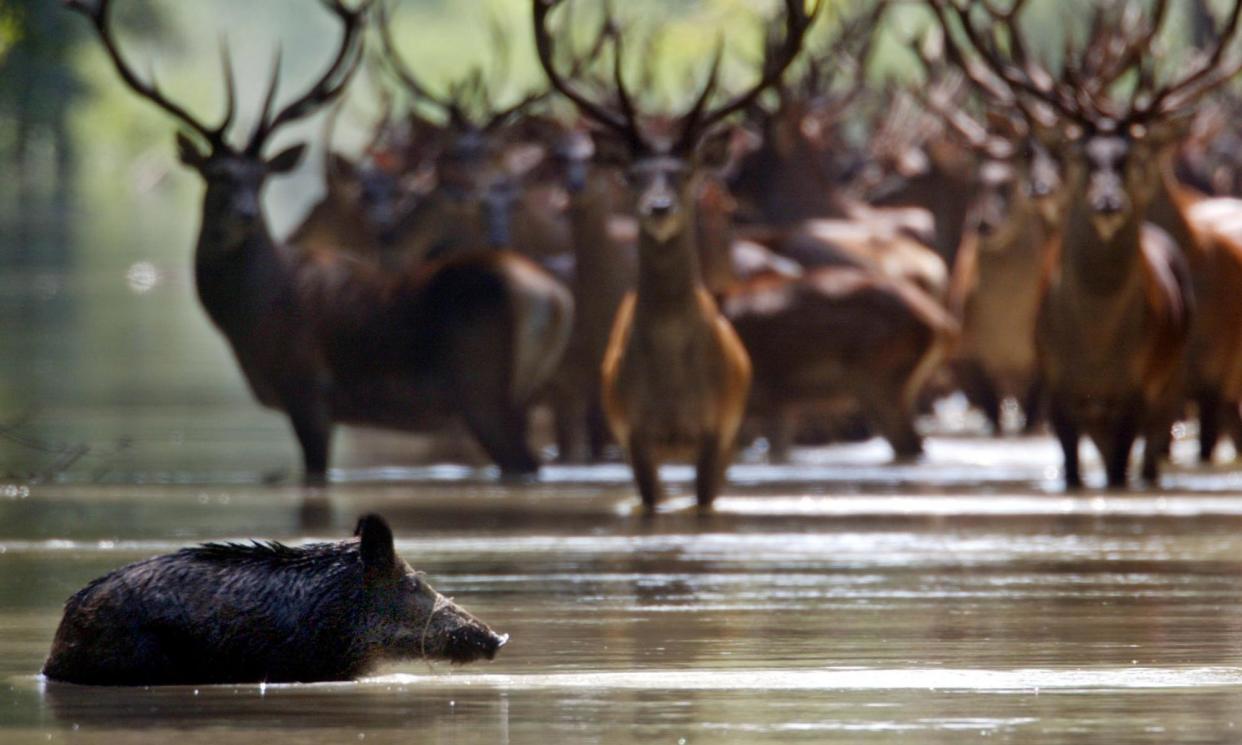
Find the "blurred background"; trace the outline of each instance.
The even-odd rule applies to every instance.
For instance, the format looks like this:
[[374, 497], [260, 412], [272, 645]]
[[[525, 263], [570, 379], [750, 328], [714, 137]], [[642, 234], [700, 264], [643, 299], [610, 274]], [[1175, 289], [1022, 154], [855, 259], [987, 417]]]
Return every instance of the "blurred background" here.
[[[184, 471], [230, 471], [247, 480], [274, 463], [293, 469], [296, 457], [283, 420], [253, 404], [223, 339], [211, 327], [194, 298], [190, 260], [198, 224], [199, 177], [176, 163], [171, 121], [121, 86], [84, 20], [53, 0], [0, 0], [0, 333], [0, 478], [191, 479]], [[282, 80], [291, 91], [318, 73], [338, 33], [327, 13], [307, 11], [312, 0], [214, 0], [194, 3], [118, 0], [117, 14], [126, 52], [139, 69], [152, 72], [166, 91], [208, 121], [219, 115], [223, 97], [218, 46], [225, 38], [235, 57], [242, 110], [238, 130], [245, 132], [279, 44], [284, 55]], [[393, 12], [396, 36], [408, 62], [429, 82], [446, 82], [474, 64], [508, 67], [512, 97], [543, 83], [531, 47], [528, 0], [402, 0]], [[639, 38], [659, 29], [655, 91], [644, 91], [654, 102], [679, 100], [720, 32], [737, 52], [726, 66], [726, 79], [747, 75], [761, 48], [756, 21], [774, 7], [770, 0], [633, 0], [616, 5]], [[279, 135], [278, 140], [308, 140], [314, 149], [296, 174], [271, 182], [266, 207], [278, 235], [296, 223], [322, 189], [322, 115]], [[921, 8], [900, 7], [888, 14], [869, 71], [876, 85], [919, 74], [907, 46], [929, 23]], [[377, 114], [382, 74], [370, 65], [352, 86], [334, 136], [334, 147], [348, 153], [365, 143]], [[1042, 0], [1029, 10], [1028, 30], [1051, 55], [1065, 29], [1074, 29], [1077, 4]], [[834, 18], [850, 12], [856, 3], [831, 0], [817, 34], [831, 35]], [[588, 34], [600, 4], [582, 2], [574, 24]], [[1184, 18], [1170, 24], [1169, 39], [1183, 38]], [[494, 38], [493, 25], [507, 30], [503, 46]]]

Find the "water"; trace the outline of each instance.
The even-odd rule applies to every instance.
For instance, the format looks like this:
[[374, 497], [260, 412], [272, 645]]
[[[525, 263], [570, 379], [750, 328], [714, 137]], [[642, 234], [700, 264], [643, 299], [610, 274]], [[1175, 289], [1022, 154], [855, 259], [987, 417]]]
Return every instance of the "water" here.
[[[1227, 468], [1191, 468], [1192, 440], [1182, 440], [1160, 490], [1066, 496], [1058, 488], [1059, 451], [1048, 438], [988, 440], [962, 433], [934, 437], [922, 464], [892, 466], [882, 442], [801, 451], [791, 466], [771, 467], [751, 452], [731, 471], [731, 486], [709, 518], [692, 512], [687, 468], [665, 469], [677, 492], [655, 520], [642, 517], [625, 467], [548, 468], [538, 484], [499, 485], [492, 471], [440, 441], [342, 432], [330, 488], [308, 491], [291, 484], [297, 458], [284, 423], [250, 403], [225, 350], [193, 304], [178, 261], [138, 256], [155, 267], [135, 289], [129, 261], [65, 279], [53, 274], [6, 279], [0, 310], [22, 323], [0, 336], [0, 540], [0, 743], [280, 743], [403, 742], [452, 743], [693, 743], [1232, 742], [1242, 704], [1242, 518], [1239, 475]], [[400, 552], [446, 593], [513, 638], [494, 662], [457, 668], [411, 661], [382, 668], [363, 681], [328, 685], [102, 689], [57, 685], [37, 677], [66, 597], [91, 579], [121, 564], [204, 540], [263, 536], [294, 542], [341, 538], [364, 511], [380, 511], [394, 523]], [[970, 431], [950, 410], [944, 432]], [[427, 458], [475, 465], [418, 465]]]
[[[415, 484], [372, 481], [307, 494], [294, 487], [254, 485], [236, 487], [52, 485], [13, 490], [0, 504], [0, 730], [3, 742], [281, 742], [406, 741], [467, 743], [536, 742], [555, 737], [567, 742], [957, 742], [978, 737], [1011, 742], [1215, 742], [1228, 739], [1242, 702], [1242, 497], [1188, 492], [1063, 497], [1029, 487], [993, 493], [947, 484], [920, 493], [807, 496], [818, 481], [796, 490], [744, 487], [720, 500], [716, 516], [703, 518], [676, 505], [655, 520], [641, 518], [628, 486], [612, 484], [607, 466], [594, 479], [502, 488], [482, 480]], [[91, 578], [124, 563], [200, 540], [260, 535], [296, 542], [345, 536], [358, 512], [377, 509], [393, 520], [400, 551], [442, 590], [514, 638], [494, 662], [458, 668], [412, 661], [382, 668], [372, 677], [348, 684], [103, 690], [53, 684], [36, 678], [65, 597]], [[979, 442], [980, 452], [1031, 447]], [[931, 452], [970, 452], [959, 439]], [[961, 467], [933, 461], [930, 472]]]

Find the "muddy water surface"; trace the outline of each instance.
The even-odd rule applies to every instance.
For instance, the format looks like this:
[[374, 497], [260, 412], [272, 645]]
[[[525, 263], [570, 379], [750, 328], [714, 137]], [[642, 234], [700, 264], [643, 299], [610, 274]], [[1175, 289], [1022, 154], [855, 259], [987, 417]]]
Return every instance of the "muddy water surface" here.
[[[297, 467], [285, 423], [252, 405], [226, 349], [194, 306], [183, 255], [154, 254], [68, 276], [37, 272], [0, 280], [0, 552], [0, 743], [529, 743], [1149, 743], [1242, 742], [1242, 579], [1242, 476], [1226, 469], [1174, 468], [1159, 491], [1067, 498], [1057, 490], [1059, 451], [1046, 437], [999, 442], [964, 436], [937, 436], [921, 464], [892, 466], [882, 443], [801, 451], [795, 466], [772, 468], [753, 452], [731, 471], [731, 487], [710, 519], [688, 513], [689, 497], [676, 497], [654, 521], [640, 518], [625, 467], [550, 468], [536, 484], [498, 485], [487, 468], [392, 465], [469, 459], [406, 439], [347, 433], [338, 438], [332, 488], [309, 493], [288, 484]], [[409, 661], [350, 684], [113, 690], [56, 685], [37, 678], [65, 599], [92, 578], [125, 563], [203, 540], [260, 536], [296, 542], [341, 538], [368, 509], [385, 513], [396, 528], [399, 550], [442, 590], [513, 638], [495, 662], [459, 668]], [[940, 430], [969, 429], [951, 409]], [[666, 471], [686, 495], [687, 468]], [[1182, 463], [1194, 446], [1178, 443]]]
[[[1029, 486], [995, 491], [941, 484], [896, 492], [878, 467], [858, 467], [856, 488], [826, 495], [819, 480], [794, 488], [761, 485], [737, 488], [709, 519], [672, 507], [655, 521], [637, 517], [628, 487], [612, 483], [612, 470], [552, 472], [553, 484], [501, 487], [485, 481], [345, 484], [310, 496], [293, 487], [48, 486], [14, 490], [0, 505], [0, 734], [2, 742], [481, 742], [965, 742], [1229, 742], [1242, 707], [1242, 501], [1229, 495], [1184, 492], [1066, 497]], [[440, 588], [514, 638], [494, 662], [459, 668], [408, 661], [351, 684], [108, 690], [57, 685], [36, 678], [65, 598], [85, 582], [115, 566], [203, 539], [263, 535], [294, 542], [341, 537], [363, 510], [382, 510], [395, 524], [399, 550]], [[941, 459], [969, 451], [960, 440], [946, 443]], [[927, 469], [949, 473], [963, 464], [942, 460]]]

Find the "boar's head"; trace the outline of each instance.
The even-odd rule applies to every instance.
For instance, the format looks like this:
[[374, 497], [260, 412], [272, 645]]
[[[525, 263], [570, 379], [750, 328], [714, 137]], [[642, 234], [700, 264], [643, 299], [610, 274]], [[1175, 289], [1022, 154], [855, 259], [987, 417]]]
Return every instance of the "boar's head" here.
[[376, 515], [366, 515], [359, 520], [355, 533], [364, 570], [366, 614], [370, 626], [369, 642], [378, 646], [378, 657], [393, 659], [419, 658], [448, 660], [455, 663], [466, 663], [483, 658], [492, 659], [499, 648], [508, 641], [508, 635], [497, 635], [483, 622], [440, 594], [426, 582], [425, 577], [395, 554], [392, 531], [384, 519]]

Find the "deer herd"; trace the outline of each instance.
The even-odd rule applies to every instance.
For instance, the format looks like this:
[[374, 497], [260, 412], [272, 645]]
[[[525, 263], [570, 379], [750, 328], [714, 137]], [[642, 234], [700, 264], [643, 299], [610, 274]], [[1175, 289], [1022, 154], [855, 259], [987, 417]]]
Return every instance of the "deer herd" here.
[[[229, 344], [256, 399], [287, 415], [302, 451], [307, 480], [325, 479], [334, 422], [425, 432], [460, 420], [504, 475], [524, 476], [540, 469], [530, 425], [535, 409], [551, 411], [557, 458], [565, 462], [598, 461], [619, 445], [649, 511], [661, 500], [660, 465], [670, 460], [693, 463], [697, 504], [710, 508], [739, 445], [764, 438], [771, 460], [785, 459], [794, 443], [880, 435], [900, 458], [918, 458], [924, 443], [915, 422], [936, 397], [959, 389], [1002, 434], [1004, 401], [1017, 401], [1029, 432], [1048, 423], [1063, 449], [1066, 487], [1080, 487], [1079, 440], [1084, 434], [1099, 450], [1110, 487], [1126, 487], [1133, 443], [1143, 437], [1142, 479], [1155, 484], [1177, 420], [1197, 417], [1202, 461], [1211, 461], [1221, 433], [1242, 436], [1242, 203], [1224, 191], [1210, 140], [1230, 124], [1198, 125], [1223, 105], [1242, 58], [1235, 50], [1242, 0], [1189, 52], [1168, 55], [1170, 0], [1101, 0], [1086, 8], [1091, 20], [1051, 55], [1023, 29], [1027, 0], [921, 0], [926, 12], [906, 34], [922, 73], [916, 85], [874, 84], [868, 65], [885, 1], [829, 24], [821, 0], [781, 0], [748, 83], [722, 42], [691, 76], [700, 82], [676, 111], [650, 112], [657, 46], [627, 56], [630, 27], [603, 10], [589, 39], [576, 32], [571, 6], [605, 6], [593, 0], [531, 0], [530, 18], [544, 85], [501, 105], [509, 60], [464, 71], [438, 95], [401, 51], [385, 0], [321, 0], [341, 31], [324, 73], [294, 96], [281, 96], [279, 52], [250, 135], [234, 132], [238, 103], [228, 49], [223, 50], [225, 117], [209, 127], [137, 71], [120, 49], [112, 21], [114, 0], [66, 0], [88, 18], [123, 84], [176, 120], [179, 158], [206, 182], [194, 267], [198, 299]], [[271, 153], [274, 134], [324, 111], [334, 123], [344, 94], [368, 54], [379, 62], [381, 116], [361, 156], [345, 156], [325, 137], [325, 194], [285, 241], [273, 237], [261, 203], [266, 180], [300, 165], [307, 143]], [[496, 31], [493, 46], [506, 57], [505, 33]]]

